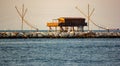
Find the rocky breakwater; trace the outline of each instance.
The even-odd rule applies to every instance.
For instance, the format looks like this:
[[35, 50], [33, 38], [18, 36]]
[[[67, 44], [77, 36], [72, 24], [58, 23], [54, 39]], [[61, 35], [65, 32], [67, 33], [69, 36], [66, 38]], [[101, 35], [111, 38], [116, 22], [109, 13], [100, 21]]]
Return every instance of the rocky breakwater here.
[[0, 32], [0, 36], [1, 40], [3, 38], [120, 38], [120, 32]]

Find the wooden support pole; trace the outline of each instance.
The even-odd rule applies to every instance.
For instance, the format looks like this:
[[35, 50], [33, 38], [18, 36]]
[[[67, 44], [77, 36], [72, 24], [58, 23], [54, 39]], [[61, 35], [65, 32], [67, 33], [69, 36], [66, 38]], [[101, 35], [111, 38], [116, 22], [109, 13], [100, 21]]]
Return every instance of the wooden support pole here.
[[23, 27], [24, 17], [24, 5], [23, 3], [22, 10], [22, 18], [21, 16], [22, 20], [22, 24], [21, 28], [23, 31]]
[[90, 22], [89, 11], [89, 3], [88, 6], [88, 31], [90, 31], [89, 20]]
[[57, 32], [57, 27], [55, 27], [55, 32]]

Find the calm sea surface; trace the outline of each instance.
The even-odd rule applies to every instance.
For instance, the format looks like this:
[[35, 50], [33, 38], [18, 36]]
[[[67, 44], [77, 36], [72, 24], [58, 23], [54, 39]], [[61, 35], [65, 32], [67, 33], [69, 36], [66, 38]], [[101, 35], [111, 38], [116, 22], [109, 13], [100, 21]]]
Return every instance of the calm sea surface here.
[[51, 39], [43, 38], [39, 38], [37, 39], [0, 39], [0, 66], [120, 66], [120, 38], [94, 38], [76, 39]]

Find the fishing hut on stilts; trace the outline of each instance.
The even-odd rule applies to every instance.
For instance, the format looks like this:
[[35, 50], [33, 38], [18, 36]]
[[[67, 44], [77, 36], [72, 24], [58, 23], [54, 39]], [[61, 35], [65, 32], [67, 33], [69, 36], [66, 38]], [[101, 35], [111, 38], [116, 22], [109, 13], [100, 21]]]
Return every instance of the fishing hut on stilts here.
[[[85, 18], [75, 17], [61, 17], [55, 20], [58, 22], [48, 22], [47, 25], [49, 28], [49, 32], [53, 26], [54, 28], [55, 26], [55, 31], [58, 31], [57, 28], [58, 26], [59, 28], [60, 33], [61, 32], [70, 32], [68, 31], [72, 32], [70, 31], [75, 32], [76, 31], [81, 32], [79, 31], [84, 32], [84, 26], [87, 26], [87, 23], [85, 22]], [[75, 30], [75, 28], [76, 28], [76, 29]]]

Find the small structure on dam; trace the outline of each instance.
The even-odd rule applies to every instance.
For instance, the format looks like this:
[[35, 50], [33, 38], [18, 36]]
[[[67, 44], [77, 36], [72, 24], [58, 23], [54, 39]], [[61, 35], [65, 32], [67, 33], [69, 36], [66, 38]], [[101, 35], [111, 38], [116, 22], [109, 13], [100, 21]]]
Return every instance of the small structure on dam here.
[[[55, 31], [57, 31], [57, 27], [61, 28], [59, 30], [62, 32], [67, 32], [71, 31], [69, 32], [73, 31], [84, 32], [84, 26], [87, 26], [87, 23], [85, 22], [85, 18], [75, 17], [61, 17], [57, 19], [52, 20], [54, 21], [52, 22], [48, 22], [47, 25], [49, 27], [49, 31], [51, 31], [52, 27], [55, 27]], [[75, 28], [76, 28], [76, 29], [75, 30]]]

